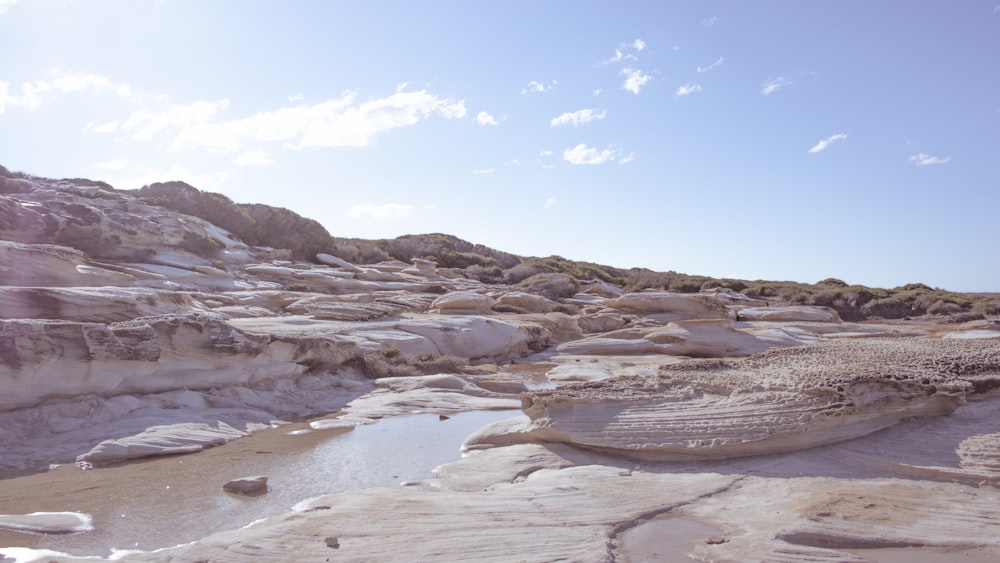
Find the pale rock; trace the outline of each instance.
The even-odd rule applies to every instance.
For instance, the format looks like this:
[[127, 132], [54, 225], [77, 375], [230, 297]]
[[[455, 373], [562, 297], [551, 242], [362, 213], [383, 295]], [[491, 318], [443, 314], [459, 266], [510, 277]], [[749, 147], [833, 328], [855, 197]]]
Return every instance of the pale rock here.
[[972, 384], [956, 377], [995, 372], [1000, 368], [1000, 352], [965, 342], [941, 340], [921, 342], [867, 339], [858, 341], [835, 341], [809, 347], [771, 350], [731, 364], [713, 360], [693, 361], [662, 367], [657, 378], [623, 377], [600, 382], [522, 394], [522, 408], [533, 424], [512, 431], [508, 438], [493, 434], [490, 439], [501, 444], [543, 440], [566, 443], [646, 459], [668, 460], [715, 459], [791, 451], [863, 436], [915, 417], [948, 414], [963, 404]]
[[617, 298], [606, 301], [605, 306], [627, 313], [632, 313], [647, 316], [663, 322], [675, 320], [694, 319], [722, 319], [733, 318], [734, 315], [720, 298], [711, 295], [662, 292], [654, 292], [629, 293]]
[[562, 382], [585, 382], [598, 381], [611, 378], [617, 376], [609, 366], [602, 364], [565, 364], [554, 367], [544, 374], [549, 381]]
[[779, 335], [770, 334], [764, 337], [735, 329], [734, 322], [728, 319], [699, 319], [672, 322], [663, 327], [637, 327], [617, 330], [562, 344], [557, 348], [560, 353], [579, 355], [631, 355], [662, 354], [697, 357], [732, 357], [745, 356], [779, 346], [792, 346], [818, 342], [823, 339], [804, 332], [799, 339], [787, 332], [782, 331]]
[[291, 267], [266, 264], [247, 266], [245, 272], [264, 280], [277, 282], [287, 286], [299, 284], [303, 285], [313, 292], [337, 294], [370, 291], [423, 291], [427, 287], [425, 283], [382, 281], [371, 281], [356, 279], [352, 273], [330, 268], [299, 269]]
[[248, 436], [248, 432], [240, 431], [225, 424], [210, 425], [203, 423], [186, 423], [161, 426], [153, 426], [138, 434], [119, 439], [105, 440], [87, 452], [76, 457], [76, 461], [90, 463], [96, 465], [103, 465], [152, 456], [192, 453], [211, 447], [217, 446], [236, 438]]
[[362, 271], [357, 266], [343, 259], [326, 253], [318, 253], [316, 256], [316, 260], [320, 263], [339, 268], [352, 272], [357, 272]]
[[[144, 318], [108, 324], [42, 320], [18, 320], [0, 321], [0, 341], [6, 342], [5, 361], [0, 366], [0, 386], [5, 390], [0, 399], [0, 411], [31, 406], [47, 401], [90, 393], [105, 396], [132, 393], [152, 393], [179, 388], [202, 389], [231, 385], [252, 385], [302, 374], [313, 364], [341, 365], [357, 355], [357, 348], [349, 339], [333, 342], [311, 339], [292, 341], [244, 332], [227, 323], [266, 320], [256, 318], [223, 320], [219, 315], [187, 314]], [[504, 340], [494, 340], [490, 352], [505, 344], [516, 344], [518, 330], [511, 324]]]
[[[0, 513], [0, 529], [41, 534], [63, 534], [87, 532], [93, 530], [92, 517], [88, 514], [73, 512], [35, 512], [28, 514], [6, 515]], [[6, 551], [6, 547], [0, 549]]]
[[253, 476], [251, 477], [245, 477], [231, 480], [222, 486], [223, 490], [229, 493], [247, 496], [259, 496], [268, 492], [268, 478], [265, 476]]
[[591, 314], [585, 314], [578, 317], [577, 321], [579, 326], [583, 333], [593, 334], [594, 333], [603, 333], [618, 330], [624, 327], [627, 323], [625, 317], [617, 311]]
[[520, 402], [517, 393], [525, 390], [523, 386], [512, 393], [492, 391], [481, 387], [468, 378], [447, 374], [423, 376], [379, 378], [376, 382], [377, 390], [351, 402], [347, 407], [348, 413], [341, 419], [347, 422], [419, 413], [448, 414], [473, 410], [513, 410], [519, 408]]
[[741, 309], [737, 314], [740, 321], [770, 321], [793, 322], [816, 322], [839, 323], [841, 320], [837, 311], [831, 308], [822, 306], [786, 306], [782, 307], [750, 307]]
[[[611, 560], [614, 531], [623, 522], [641, 521], [646, 515], [671, 511], [702, 497], [720, 493], [733, 485], [739, 477], [714, 474], [665, 474], [637, 473], [624, 479], [620, 468], [593, 465], [531, 471], [513, 483], [497, 483], [487, 493], [451, 491], [430, 492], [401, 488], [375, 488], [357, 492], [322, 496], [296, 504], [294, 513], [264, 519], [242, 529], [216, 534], [194, 543], [152, 552], [124, 555], [123, 561], [166, 561], [235, 560], [251, 557], [271, 561], [323, 561], [328, 558], [382, 561], [431, 561], [444, 559], [470, 561], [568, 561], [597, 562]], [[340, 549], [329, 547], [332, 530]]]
[[523, 292], [508, 292], [503, 294], [496, 299], [496, 303], [500, 305], [506, 305], [518, 308], [528, 313], [546, 313], [554, 311], [559, 305], [555, 302], [543, 296], [531, 294]]
[[434, 261], [416, 258], [412, 262], [411, 266], [403, 270], [403, 273], [418, 275], [427, 278], [432, 278], [437, 277], [437, 265]]
[[161, 291], [147, 288], [91, 287], [66, 287], [42, 288], [0, 287], [0, 318], [13, 319], [59, 319], [69, 321], [105, 323], [128, 320], [140, 317], [187, 312], [196, 308], [190, 296], [182, 293]]
[[579, 291], [579, 293], [590, 296], [590, 295], [611, 298], [616, 298], [625, 294], [625, 291], [619, 286], [597, 279], [584, 284]]
[[0, 286], [41, 287], [106, 286], [133, 286], [137, 279], [132, 275], [94, 265], [83, 252], [63, 246], [36, 244], [25, 244], [0, 240]]
[[496, 302], [493, 298], [485, 295], [469, 291], [456, 291], [445, 294], [439, 297], [432, 302], [429, 309], [433, 313], [444, 314], [467, 315], [482, 315], [491, 313], [493, 307]]

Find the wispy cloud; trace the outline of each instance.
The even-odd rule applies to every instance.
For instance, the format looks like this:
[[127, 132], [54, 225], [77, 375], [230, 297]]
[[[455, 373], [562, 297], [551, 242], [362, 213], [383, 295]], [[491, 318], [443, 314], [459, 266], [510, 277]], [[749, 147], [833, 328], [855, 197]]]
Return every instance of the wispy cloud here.
[[712, 70], [720, 66], [723, 62], [723, 57], [719, 57], [716, 61], [709, 65], [705, 66], [698, 66], [696, 69], [698, 73], [704, 73]]
[[626, 155], [619, 157], [618, 162], [620, 164], [627, 164], [635, 160], [636, 154], [633, 152]]
[[477, 123], [483, 126], [490, 125], [494, 126], [498, 125], [497, 120], [491, 115], [484, 111], [482, 111], [477, 114], [476, 119]]
[[300, 102], [305, 100], [305, 98], [304, 94], [300, 93], [295, 93], [297, 94], [292, 94], [287, 97], [288, 101], [291, 103], [295, 103]]
[[540, 156], [550, 156], [554, 154], [554, 151], [546, 149], [539, 152]]
[[522, 94], [535, 93], [544, 93], [554, 88], [559, 83], [555, 80], [553, 80], [547, 85], [537, 81], [533, 80], [528, 83], [528, 86], [521, 91]]
[[713, 26], [718, 21], [718, 17], [716, 16], [712, 16], [708, 18], [707, 18], [702, 21], [702, 24], [709, 27]]
[[702, 90], [702, 88], [699, 84], [695, 83], [688, 83], [678, 88], [676, 92], [676, 97], [681, 97], [689, 95], [697, 92]]
[[761, 91], [761, 95], [769, 95], [777, 91], [790, 85], [792, 82], [783, 76], [779, 76], [779, 77], [769, 80], [763, 84]]
[[925, 153], [918, 153], [918, 154], [910, 156], [908, 160], [915, 163], [918, 166], [923, 166], [941, 164], [947, 163], [951, 160], [950, 156], [942, 158]]
[[483, 175], [492, 174], [497, 170], [494, 168], [489, 168], [487, 169], [481, 169], [475, 170], [471, 173], [474, 175]]
[[374, 220], [381, 221], [397, 219], [409, 216], [413, 209], [413, 205], [400, 204], [396, 203], [388, 203], [381, 205], [365, 204], [352, 207], [348, 212], [348, 215], [353, 218], [366, 218]]
[[550, 125], [554, 127], [558, 126], [569, 125], [577, 126], [588, 123], [595, 120], [604, 119], [606, 115], [606, 111], [602, 110], [587, 109], [583, 109], [578, 111], [564, 113], [550, 121]]
[[0, 0], [0, 14], [5, 13], [12, 5], [16, 4], [17, 0]]
[[545, 202], [543, 205], [543, 209], [546, 211], [550, 210], [556, 205], [557, 201], [554, 197], [549, 197]]
[[652, 77], [638, 69], [626, 68], [621, 70], [621, 74], [627, 77], [622, 87], [634, 94], [639, 94], [641, 88], [650, 81]]
[[[326, 148], [367, 146], [374, 142], [378, 135], [393, 129], [414, 125], [434, 115], [448, 119], [463, 118], [466, 114], [465, 101], [439, 97], [424, 90], [414, 91], [397, 91], [390, 95], [360, 103], [356, 103], [357, 93], [353, 92], [312, 105], [306, 104], [257, 113], [248, 117], [228, 121], [216, 120], [214, 116], [228, 105], [228, 100], [217, 102], [202, 102], [203, 106], [197, 107], [197, 103], [187, 107], [197, 117], [188, 121], [184, 111], [167, 111], [165, 115], [154, 113], [136, 120], [136, 126], [145, 132], [162, 127], [163, 123], [178, 130], [168, 148], [175, 149], [206, 149], [223, 153], [241, 148], [249, 141], [280, 142], [286, 147], [296, 149], [312, 147]], [[179, 128], [172, 114], [179, 114], [182, 118]]]
[[825, 139], [821, 140], [808, 151], [810, 153], [818, 153], [828, 148], [833, 143], [839, 141], [846, 140], [848, 136], [846, 133], [837, 133]]
[[273, 161], [265, 150], [253, 149], [245, 152], [235, 159], [232, 163], [238, 166], [264, 166], [271, 165]]
[[82, 93], [101, 94], [110, 93], [136, 103], [141, 102], [141, 97], [126, 83], [117, 83], [104, 76], [91, 73], [68, 73], [57, 69], [52, 71], [49, 79], [22, 83], [19, 94], [13, 93], [10, 82], [0, 81], [0, 114], [3, 114], [7, 106], [24, 108], [28, 111], [36, 111], [48, 100], [60, 94], [77, 94]]
[[617, 47], [613, 56], [597, 64], [599, 66], [616, 63], [628, 60], [638, 60], [637, 54], [645, 50], [646, 44], [644, 40], [640, 38], [628, 43], [622, 43]]

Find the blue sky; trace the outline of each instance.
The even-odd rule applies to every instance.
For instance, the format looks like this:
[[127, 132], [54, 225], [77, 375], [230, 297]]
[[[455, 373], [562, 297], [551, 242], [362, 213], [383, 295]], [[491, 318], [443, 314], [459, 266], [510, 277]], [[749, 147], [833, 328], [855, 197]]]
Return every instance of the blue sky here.
[[637, 2], [404, 1], [0, 0], [0, 165], [43, 176], [95, 178], [129, 190], [155, 181], [182, 180], [241, 202], [283, 206], [321, 222], [335, 236], [371, 238], [440, 231], [509, 252], [724, 277], [814, 282], [829, 277], [885, 288], [917, 281], [958, 291], [1000, 291], [1000, 181], [1000, 0]]

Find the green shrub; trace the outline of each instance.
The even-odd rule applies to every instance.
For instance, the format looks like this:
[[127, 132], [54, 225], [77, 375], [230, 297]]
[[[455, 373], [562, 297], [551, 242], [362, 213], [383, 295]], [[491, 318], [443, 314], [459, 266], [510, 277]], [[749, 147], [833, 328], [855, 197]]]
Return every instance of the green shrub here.
[[542, 273], [529, 277], [517, 285], [530, 292], [538, 294], [548, 298], [554, 301], [564, 298], [571, 297], [577, 292], [579, 285], [577, 281], [568, 275], [559, 273]]
[[456, 356], [424, 353], [411, 357], [404, 355], [396, 348], [384, 348], [377, 352], [366, 352], [362, 354], [361, 363], [366, 376], [374, 379], [388, 377], [408, 377], [441, 373], [461, 373], [467, 365], [467, 360]]

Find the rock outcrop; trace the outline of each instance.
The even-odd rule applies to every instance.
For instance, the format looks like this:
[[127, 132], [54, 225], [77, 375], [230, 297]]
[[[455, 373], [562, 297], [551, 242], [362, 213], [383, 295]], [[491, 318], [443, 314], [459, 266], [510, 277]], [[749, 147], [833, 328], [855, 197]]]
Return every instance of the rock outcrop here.
[[564, 443], [646, 459], [673, 460], [737, 457], [791, 451], [863, 436], [914, 417], [949, 414], [962, 405], [974, 386], [965, 377], [1000, 371], [1000, 351], [940, 340], [918, 342], [871, 339], [851, 342], [839, 341], [810, 347], [768, 351], [734, 363], [708, 359], [661, 367], [658, 378], [627, 377], [522, 394], [522, 407], [531, 422], [483, 433], [467, 445], [496, 445], [538, 440]]

